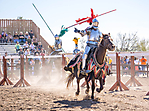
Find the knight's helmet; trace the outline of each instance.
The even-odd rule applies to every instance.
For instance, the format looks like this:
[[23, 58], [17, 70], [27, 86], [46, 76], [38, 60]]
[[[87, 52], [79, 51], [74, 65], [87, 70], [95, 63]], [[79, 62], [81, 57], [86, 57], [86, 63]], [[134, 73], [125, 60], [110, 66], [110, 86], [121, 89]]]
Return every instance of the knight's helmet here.
[[54, 36], [56, 40], [60, 38], [59, 37], [57, 33], [55, 36]]
[[92, 20], [92, 25], [94, 29], [97, 29], [99, 24], [98, 20], [95, 18]]

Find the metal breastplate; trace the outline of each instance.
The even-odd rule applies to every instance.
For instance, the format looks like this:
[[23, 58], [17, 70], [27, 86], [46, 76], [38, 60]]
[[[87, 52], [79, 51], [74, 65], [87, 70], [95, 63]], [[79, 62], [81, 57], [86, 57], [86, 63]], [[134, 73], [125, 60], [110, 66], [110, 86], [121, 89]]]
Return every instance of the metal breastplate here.
[[88, 40], [97, 41], [99, 40], [100, 36], [101, 31], [100, 33], [99, 30], [91, 30], [90, 34], [88, 36]]

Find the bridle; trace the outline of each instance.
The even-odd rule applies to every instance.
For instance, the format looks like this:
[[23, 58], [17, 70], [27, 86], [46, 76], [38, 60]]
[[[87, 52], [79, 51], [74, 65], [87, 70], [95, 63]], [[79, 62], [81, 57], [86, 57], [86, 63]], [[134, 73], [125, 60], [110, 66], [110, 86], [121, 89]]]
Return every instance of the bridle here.
[[105, 41], [104, 40], [104, 45], [100, 44], [102, 43], [100, 42], [99, 46], [104, 47], [102, 48], [107, 49], [108, 48], [110, 44], [107, 45], [107, 47], [105, 47], [105, 42], [106, 40], [107, 42], [108, 38], [104, 38]]

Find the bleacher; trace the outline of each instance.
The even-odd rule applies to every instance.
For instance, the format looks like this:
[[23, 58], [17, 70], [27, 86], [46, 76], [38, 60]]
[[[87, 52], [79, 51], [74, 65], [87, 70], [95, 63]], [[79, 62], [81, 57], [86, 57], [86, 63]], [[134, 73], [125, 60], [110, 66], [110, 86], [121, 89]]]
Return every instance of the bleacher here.
[[[43, 47], [45, 51], [46, 50], [47, 53], [51, 53], [52, 52], [52, 48], [48, 48], [51, 47], [49, 43], [40, 35], [40, 29], [32, 20], [18, 19], [0, 19], [0, 35], [2, 31], [6, 32], [8, 34], [9, 31], [13, 36], [15, 32], [24, 32], [22, 33], [29, 32], [31, 30], [32, 30], [35, 36], [36, 37], [38, 42], [42, 42], [41, 43]], [[9, 55], [17, 54], [15, 52], [15, 44], [13, 43], [0, 43], [0, 54], [3, 55], [4, 55], [6, 51], [8, 54]], [[24, 44], [19, 44], [22, 45]]]
[[8, 55], [17, 55], [16, 51], [15, 50], [15, 44], [11, 44], [7, 43], [8, 44], [2, 44], [1, 42], [0, 47], [0, 55], [2, 56], [6, 55], [5, 54], [6, 51]]

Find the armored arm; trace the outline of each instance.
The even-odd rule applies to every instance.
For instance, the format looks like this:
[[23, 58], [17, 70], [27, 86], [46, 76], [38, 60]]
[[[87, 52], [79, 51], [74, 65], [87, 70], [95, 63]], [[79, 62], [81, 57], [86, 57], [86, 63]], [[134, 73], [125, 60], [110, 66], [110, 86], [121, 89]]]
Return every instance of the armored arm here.
[[76, 33], [82, 34], [81, 35], [82, 37], [86, 35], [87, 34], [87, 30], [86, 29], [84, 30], [78, 30], [76, 27], [74, 31]]

